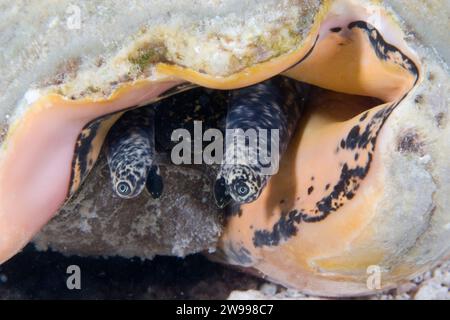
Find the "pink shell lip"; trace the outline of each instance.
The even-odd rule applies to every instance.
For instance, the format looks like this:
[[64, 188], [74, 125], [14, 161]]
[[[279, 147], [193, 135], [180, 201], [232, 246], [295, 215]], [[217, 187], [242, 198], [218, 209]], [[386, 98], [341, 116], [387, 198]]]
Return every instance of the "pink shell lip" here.
[[[112, 98], [101, 103], [85, 101], [70, 101], [55, 95], [47, 96], [35, 102], [35, 106], [22, 118], [20, 123], [14, 128], [14, 141], [10, 139], [2, 158], [0, 168], [0, 192], [1, 196], [0, 209], [0, 262], [4, 262], [18, 251], [53, 217], [64, 202], [68, 193], [74, 147], [80, 132], [91, 119], [129, 107], [139, 105], [152, 100], [162, 93], [180, 83], [180, 81], [162, 82], [156, 85], [145, 81], [141, 83], [135, 83], [132, 88], [123, 88]], [[46, 169], [40, 171], [35, 168]]]

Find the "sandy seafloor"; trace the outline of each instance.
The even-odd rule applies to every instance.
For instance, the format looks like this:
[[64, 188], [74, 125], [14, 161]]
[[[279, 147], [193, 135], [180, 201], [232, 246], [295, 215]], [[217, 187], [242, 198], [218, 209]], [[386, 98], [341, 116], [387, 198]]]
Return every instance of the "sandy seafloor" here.
[[[55, 252], [38, 252], [30, 245], [21, 253], [0, 267], [0, 299], [301, 299], [324, 299], [305, 295], [297, 291], [283, 288], [265, 281], [218, 264], [210, 262], [200, 255], [193, 255], [184, 259], [171, 257], [158, 257], [151, 261], [138, 259], [112, 258], [85, 258], [73, 256], [67, 257]], [[394, 290], [356, 299], [437, 299], [450, 300], [450, 260], [437, 268]], [[66, 283], [68, 275], [66, 272], [69, 265], [78, 265], [81, 271], [81, 290], [68, 290]]]

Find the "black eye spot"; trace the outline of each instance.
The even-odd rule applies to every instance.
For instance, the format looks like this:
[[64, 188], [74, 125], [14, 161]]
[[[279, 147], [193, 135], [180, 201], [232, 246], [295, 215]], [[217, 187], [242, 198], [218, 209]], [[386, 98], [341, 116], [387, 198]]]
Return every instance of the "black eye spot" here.
[[127, 196], [130, 195], [132, 190], [130, 185], [126, 182], [121, 182], [117, 185], [117, 189], [116, 187], [118, 193], [123, 196]]

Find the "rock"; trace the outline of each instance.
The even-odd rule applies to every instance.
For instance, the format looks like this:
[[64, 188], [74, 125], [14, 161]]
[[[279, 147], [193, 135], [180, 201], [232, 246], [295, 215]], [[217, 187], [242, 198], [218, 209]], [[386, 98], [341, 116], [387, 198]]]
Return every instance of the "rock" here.
[[154, 200], [145, 191], [139, 198], [125, 201], [114, 194], [111, 187], [108, 168], [105, 157], [102, 156], [79, 192], [65, 205], [57, 216], [35, 237], [34, 242], [38, 249], [44, 250], [49, 248], [66, 254], [112, 256], [151, 258], [157, 255], [170, 255], [182, 257], [194, 253], [206, 250], [213, 251], [222, 227], [222, 215], [214, 205], [211, 189], [213, 179], [209, 172], [201, 166], [183, 167], [172, 165], [162, 165], [161, 172], [165, 183], [163, 195], [159, 200]]
[[423, 283], [417, 291], [414, 296], [414, 300], [450, 300], [450, 262], [447, 262], [440, 267], [434, 270], [431, 276], [426, 280]]
[[228, 300], [322, 300], [325, 298], [313, 297], [309, 296], [302, 293], [298, 291], [289, 289], [278, 289], [274, 292], [267, 291], [267, 286], [273, 286], [270, 284], [264, 284], [257, 290], [237, 291], [233, 291], [228, 298]]

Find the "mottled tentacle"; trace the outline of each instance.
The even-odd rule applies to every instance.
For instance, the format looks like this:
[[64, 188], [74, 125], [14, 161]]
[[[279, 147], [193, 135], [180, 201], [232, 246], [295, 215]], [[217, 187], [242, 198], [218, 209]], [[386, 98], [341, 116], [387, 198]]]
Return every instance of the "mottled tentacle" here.
[[156, 199], [162, 194], [162, 179], [159, 174], [159, 168], [154, 164], [155, 148], [154, 119], [155, 115], [152, 107], [148, 106], [126, 112], [116, 123], [111, 129], [106, 142], [106, 150], [108, 163], [114, 191], [122, 198], [130, 199], [138, 196], [146, 186], [151, 195]]
[[287, 148], [288, 144], [297, 124], [307, 93], [307, 86], [294, 80], [283, 77], [276, 77], [262, 83], [232, 92], [229, 103], [226, 124], [227, 133], [226, 137], [225, 156], [214, 189], [216, 202], [219, 207], [223, 207], [233, 199], [236, 203], [248, 203], [257, 199], [269, 179], [277, 170], [280, 158]]

